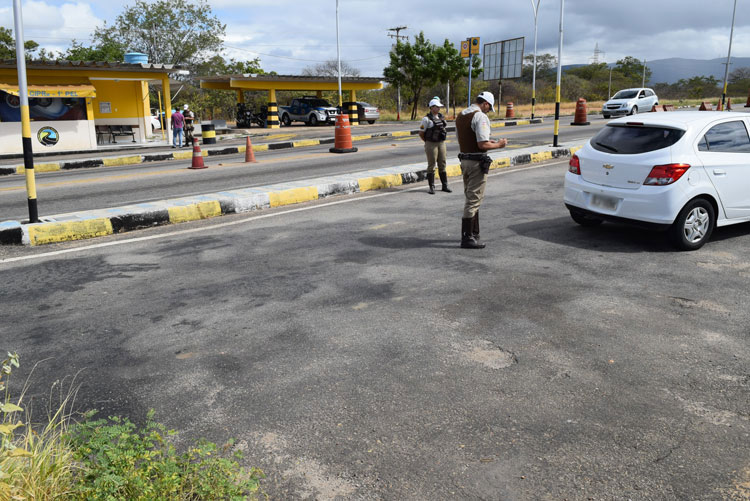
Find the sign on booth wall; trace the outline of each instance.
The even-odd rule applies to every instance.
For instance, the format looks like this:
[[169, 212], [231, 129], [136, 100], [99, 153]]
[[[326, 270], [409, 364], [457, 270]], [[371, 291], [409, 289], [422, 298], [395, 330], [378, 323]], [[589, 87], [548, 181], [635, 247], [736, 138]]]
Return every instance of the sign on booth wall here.
[[100, 113], [104, 114], [108, 114], [111, 113], [111, 102], [105, 102], [101, 101], [103, 102], [99, 102], [99, 109]]
[[45, 146], [55, 146], [58, 142], [60, 138], [58, 131], [54, 128], [50, 126], [44, 126], [38, 130], [37, 134], [37, 138], [40, 143]]

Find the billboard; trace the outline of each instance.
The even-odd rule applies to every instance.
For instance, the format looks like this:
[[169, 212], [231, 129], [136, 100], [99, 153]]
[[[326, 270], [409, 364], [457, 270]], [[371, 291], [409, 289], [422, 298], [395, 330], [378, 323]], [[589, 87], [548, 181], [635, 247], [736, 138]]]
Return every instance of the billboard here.
[[520, 37], [503, 41], [485, 44], [484, 46], [483, 75], [483, 80], [494, 80], [520, 78], [522, 73], [523, 56], [524, 48], [524, 37]]

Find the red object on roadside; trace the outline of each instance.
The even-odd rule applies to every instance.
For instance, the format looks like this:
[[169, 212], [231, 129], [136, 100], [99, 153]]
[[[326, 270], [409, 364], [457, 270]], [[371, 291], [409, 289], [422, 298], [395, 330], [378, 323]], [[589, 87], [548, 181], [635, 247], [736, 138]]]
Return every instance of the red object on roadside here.
[[507, 103], [506, 104], [506, 113], [505, 118], [515, 118], [514, 106], [514, 102], [509, 102]]
[[582, 126], [585, 125], [590, 125], [590, 122], [587, 121], [587, 106], [585, 98], [579, 98], [576, 104], [576, 108], [575, 113], [574, 120], [570, 125], [578, 125]]
[[251, 141], [249, 135], [246, 139], [246, 143], [245, 162], [248, 163], [257, 163], [252, 147]]
[[352, 142], [350, 125], [348, 115], [342, 113], [337, 115], [335, 127], [335, 136], [334, 147], [329, 149], [329, 152], [334, 153], [341, 153], [358, 152], [357, 148], [353, 147]]
[[193, 151], [192, 164], [188, 169], [203, 169], [208, 168], [204, 164], [202, 153], [197, 138], [193, 138]]

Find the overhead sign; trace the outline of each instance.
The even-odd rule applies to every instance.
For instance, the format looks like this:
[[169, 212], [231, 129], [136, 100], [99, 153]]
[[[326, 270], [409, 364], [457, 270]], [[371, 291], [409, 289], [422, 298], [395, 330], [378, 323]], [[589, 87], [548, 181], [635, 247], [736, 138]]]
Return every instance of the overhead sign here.
[[470, 53], [470, 44], [469, 40], [465, 40], [461, 42], [461, 58], [465, 58], [469, 57]]
[[483, 80], [494, 80], [520, 78], [522, 74], [523, 57], [524, 49], [524, 37], [511, 39], [487, 44], [484, 45], [483, 76]]
[[470, 52], [472, 55], [475, 54], [480, 54], [480, 38], [478, 37], [471, 37], [470, 40], [471, 44]]

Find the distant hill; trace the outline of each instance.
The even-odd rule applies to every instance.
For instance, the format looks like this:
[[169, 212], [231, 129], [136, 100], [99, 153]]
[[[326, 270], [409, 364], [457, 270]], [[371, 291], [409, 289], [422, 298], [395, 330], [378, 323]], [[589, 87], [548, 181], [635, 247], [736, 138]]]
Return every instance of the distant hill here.
[[[652, 74], [651, 78], [648, 84], [663, 83], [675, 83], [681, 79], [687, 79], [697, 76], [709, 76], [713, 75], [718, 81], [723, 81], [726, 58], [720, 58], [708, 60], [677, 58], [670, 58], [651, 61], [647, 61], [646, 65], [651, 70]], [[730, 72], [735, 69], [746, 67], [750, 68], [750, 57], [732, 57], [731, 61]], [[564, 71], [585, 65], [580, 64], [562, 66]], [[615, 66], [617, 63], [610, 63], [610, 67]]]

